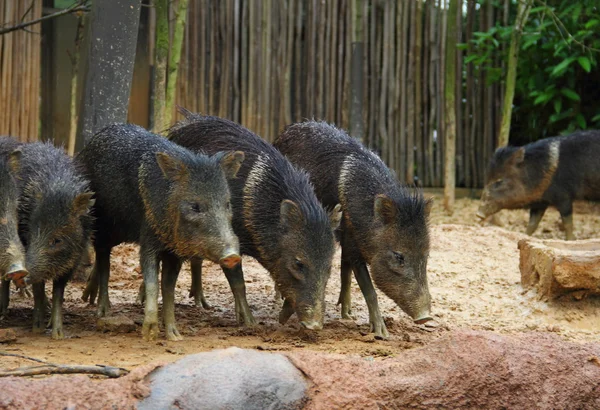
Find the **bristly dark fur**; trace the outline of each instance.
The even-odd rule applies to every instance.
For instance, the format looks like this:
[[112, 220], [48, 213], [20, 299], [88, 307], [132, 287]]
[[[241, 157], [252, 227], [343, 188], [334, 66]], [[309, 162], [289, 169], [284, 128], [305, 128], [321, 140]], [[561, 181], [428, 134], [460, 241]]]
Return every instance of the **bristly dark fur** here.
[[[239, 150], [245, 152], [245, 159], [236, 179], [230, 182], [234, 212], [234, 228], [239, 238], [242, 252], [258, 258], [264, 257], [254, 245], [270, 247], [268, 244], [276, 244], [278, 235], [277, 228], [280, 202], [287, 198], [298, 204], [309, 226], [325, 234], [330, 231], [328, 217], [315, 196], [308, 173], [295, 167], [277, 150], [270, 144], [249, 130], [229, 120], [217, 117], [195, 114], [180, 108], [186, 118], [170, 129], [169, 138], [179, 144], [193, 150], [213, 152], [225, 150]], [[254, 204], [265, 212], [255, 211], [252, 223], [253, 232], [260, 232], [261, 237], [256, 245], [250, 232], [241, 228], [249, 223], [241, 220], [243, 204], [243, 191], [247, 178], [259, 157], [267, 164], [268, 170], [264, 173], [260, 189], [250, 192]]]
[[[309, 121], [287, 126], [276, 141], [274, 145], [285, 152], [289, 149], [293, 151], [293, 145], [299, 143], [294, 141], [294, 134], [302, 129], [307, 129], [307, 133], [315, 142], [319, 149], [312, 151], [310, 157], [303, 160], [311, 164], [308, 169], [324, 168], [328, 170], [327, 175], [318, 175], [321, 184], [316, 184], [317, 195], [327, 207], [340, 201], [339, 194], [338, 180], [344, 161], [351, 156], [360, 172], [365, 176], [364, 186], [355, 181], [346, 189], [365, 190], [365, 196], [381, 193], [390, 197], [397, 204], [399, 221], [402, 226], [410, 225], [421, 221], [425, 223], [424, 227], [426, 230], [428, 221], [425, 214], [427, 202], [424, 198], [421, 189], [410, 190], [408, 186], [401, 184], [393, 171], [389, 169], [377, 155], [333, 125], [322, 121]], [[360, 196], [360, 192], [354, 192], [354, 196]], [[295, 131], [290, 133], [291, 128]]]

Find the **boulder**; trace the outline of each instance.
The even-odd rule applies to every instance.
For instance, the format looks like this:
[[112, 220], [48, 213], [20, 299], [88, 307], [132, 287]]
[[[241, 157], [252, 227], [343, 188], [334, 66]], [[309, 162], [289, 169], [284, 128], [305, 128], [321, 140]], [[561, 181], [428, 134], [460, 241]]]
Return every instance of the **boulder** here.
[[600, 240], [596, 239], [573, 241], [550, 240], [542, 241], [531, 239], [524, 239], [519, 241], [521, 282], [525, 289], [535, 288], [540, 299], [549, 300], [571, 293], [578, 299], [591, 294], [600, 294]]

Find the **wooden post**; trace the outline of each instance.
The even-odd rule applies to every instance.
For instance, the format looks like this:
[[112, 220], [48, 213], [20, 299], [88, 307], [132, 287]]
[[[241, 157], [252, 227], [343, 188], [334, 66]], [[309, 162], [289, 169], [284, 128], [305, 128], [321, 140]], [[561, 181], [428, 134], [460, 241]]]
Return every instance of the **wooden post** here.
[[82, 105], [75, 150], [79, 151], [87, 140], [103, 127], [112, 123], [126, 122], [127, 116], [127, 110], [133, 71], [141, 4], [141, 0], [103, 0], [93, 2], [89, 30], [87, 38], [89, 50], [86, 63]]
[[457, 33], [456, 29], [457, 25], [457, 0], [449, 0], [448, 17], [446, 54], [445, 87], [444, 93], [445, 97], [445, 129], [444, 133], [445, 141], [445, 161], [444, 184], [444, 208], [449, 214], [453, 213], [455, 197], [455, 177], [456, 173], [455, 158], [456, 134], [456, 113], [455, 108], [456, 86], [456, 53]]
[[363, 110], [363, 66], [364, 46], [362, 28], [362, 0], [353, 0], [351, 6], [352, 20], [351, 67], [350, 91], [351, 95], [350, 102], [350, 135], [362, 141], [364, 137]]

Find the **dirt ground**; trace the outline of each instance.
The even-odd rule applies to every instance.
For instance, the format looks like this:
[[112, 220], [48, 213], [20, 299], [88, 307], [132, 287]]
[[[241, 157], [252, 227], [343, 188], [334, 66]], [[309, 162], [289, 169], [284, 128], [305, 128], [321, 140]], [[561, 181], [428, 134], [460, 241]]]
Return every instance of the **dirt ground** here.
[[[498, 218], [500, 226], [479, 226], [475, 217], [478, 200], [458, 199], [454, 216], [443, 214], [440, 200], [436, 197], [431, 226], [431, 250], [428, 268], [433, 312], [437, 328], [416, 325], [390, 300], [379, 292], [379, 302], [391, 336], [388, 340], [376, 340], [369, 333], [367, 308], [357, 284], [353, 282], [353, 311], [356, 321], [340, 320], [337, 299], [340, 286], [338, 253], [328, 286], [325, 328], [320, 332], [303, 331], [294, 317], [283, 327], [276, 322], [281, 303], [274, 298], [273, 284], [266, 271], [252, 259], [243, 259], [249, 303], [259, 324], [255, 329], [236, 327], [232, 294], [225, 278], [218, 266], [205, 262], [204, 284], [205, 294], [212, 308], [208, 310], [194, 307], [188, 293], [191, 282], [189, 266], [185, 265], [177, 285], [176, 312], [178, 327], [186, 340], [179, 342], [167, 342], [162, 334], [157, 342], [145, 342], [140, 334], [144, 308], [135, 302], [141, 279], [137, 262], [137, 247], [130, 245], [121, 246], [113, 252], [110, 291], [113, 315], [125, 315], [137, 323], [137, 331], [130, 333], [103, 333], [96, 329], [95, 309], [80, 300], [85, 283], [69, 283], [64, 304], [66, 340], [52, 341], [49, 331], [41, 335], [31, 334], [32, 300], [13, 293], [9, 314], [0, 320], [0, 328], [15, 328], [18, 338], [16, 342], [0, 346], [1, 351], [30, 356], [56, 363], [101, 364], [130, 368], [154, 361], [172, 361], [185, 354], [232, 346], [272, 351], [314, 350], [332, 353], [353, 354], [378, 359], [427, 344], [450, 330], [460, 329], [491, 330], [502, 333], [513, 333], [534, 331], [555, 333], [566, 339], [579, 342], [598, 341], [600, 334], [600, 297], [576, 301], [568, 296], [552, 303], [540, 302], [532, 291], [525, 292], [520, 284], [517, 241], [523, 237], [528, 215], [526, 211], [502, 211]], [[575, 234], [580, 239], [598, 237], [600, 232], [600, 205], [578, 203], [575, 207]], [[557, 211], [549, 210], [534, 237], [563, 239]], [[32, 365], [28, 360], [0, 356], [0, 368]]]

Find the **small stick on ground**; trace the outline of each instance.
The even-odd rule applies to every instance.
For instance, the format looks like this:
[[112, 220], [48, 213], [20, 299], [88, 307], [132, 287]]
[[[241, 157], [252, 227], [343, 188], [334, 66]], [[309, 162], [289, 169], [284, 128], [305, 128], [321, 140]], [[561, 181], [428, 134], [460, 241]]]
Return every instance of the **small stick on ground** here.
[[94, 374], [103, 375], [112, 378], [117, 378], [125, 375], [130, 372], [126, 369], [101, 365], [56, 365], [39, 359], [17, 354], [5, 352], [0, 352], [0, 356], [6, 356], [15, 357], [38, 362], [44, 364], [40, 366], [21, 367], [21, 368], [10, 370], [0, 370], [0, 377], [17, 376], [21, 377], [26, 376], [60, 374]]
[[37, 362], [46, 364], [47, 365], [54, 365], [43, 360], [31, 357], [13, 353], [4, 352], [0, 352], [0, 356], [7, 356], [20, 358]]

